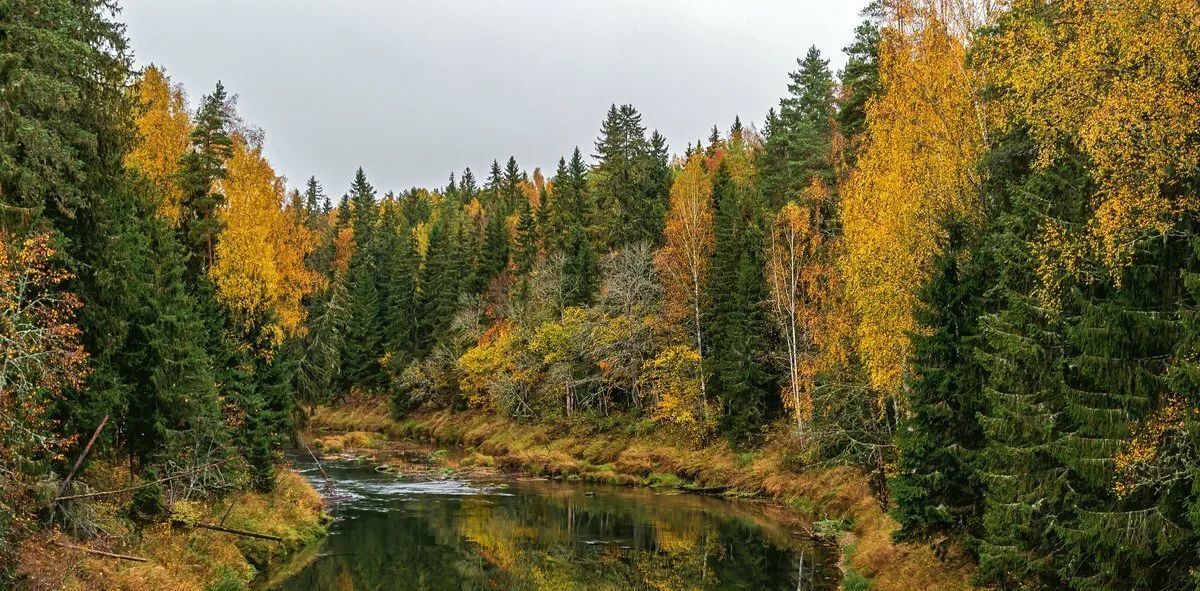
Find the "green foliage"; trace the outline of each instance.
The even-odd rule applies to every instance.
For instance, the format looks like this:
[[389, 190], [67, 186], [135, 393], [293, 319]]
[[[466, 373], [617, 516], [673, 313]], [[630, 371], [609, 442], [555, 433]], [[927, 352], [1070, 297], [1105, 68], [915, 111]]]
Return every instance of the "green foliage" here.
[[961, 225], [950, 225], [950, 239], [935, 261], [936, 269], [930, 283], [922, 291], [917, 316], [919, 333], [912, 336], [913, 350], [909, 358], [911, 380], [907, 392], [908, 417], [901, 422], [897, 438], [899, 453], [898, 475], [889, 483], [897, 506], [895, 516], [901, 527], [896, 533], [896, 539], [934, 541], [943, 536], [962, 539], [977, 535], [980, 523], [983, 484], [976, 472], [976, 458], [983, 445], [983, 433], [976, 416], [983, 408], [983, 373], [976, 356], [977, 320], [980, 315], [986, 283], [983, 270], [990, 267], [989, 261], [966, 259], [971, 253], [962, 247], [969, 229]]
[[225, 164], [232, 154], [233, 142], [230, 136], [231, 120], [231, 102], [222, 84], [218, 82], [213, 92], [205, 96], [195, 117], [191, 140], [191, 148], [184, 156], [181, 163], [181, 186], [183, 193], [181, 205], [181, 239], [191, 255], [190, 262], [194, 274], [203, 274], [212, 266], [215, 244], [221, 230], [221, 223], [216, 213], [226, 202], [225, 196], [216, 192], [214, 184], [226, 175]]
[[661, 239], [669, 189], [668, 155], [665, 141], [656, 131], [648, 141], [640, 114], [632, 105], [614, 105], [610, 108], [601, 126], [601, 134], [595, 143], [597, 164], [590, 174], [596, 200], [602, 212], [603, 226], [601, 234], [608, 247], [613, 250], [635, 242], [658, 243]]
[[716, 243], [712, 274], [709, 287], [712, 309], [711, 359], [715, 370], [715, 391], [723, 402], [722, 431], [735, 444], [744, 444], [754, 439], [778, 407], [775, 380], [762, 361], [765, 350], [764, 336], [769, 334], [763, 307], [767, 297], [767, 287], [763, 278], [764, 260], [760, 215], [754, 190], [737, 186], [730, 178], [726, 164], [722, 161], [714, 175], [713, 192], [716, 203], [715, 229]]

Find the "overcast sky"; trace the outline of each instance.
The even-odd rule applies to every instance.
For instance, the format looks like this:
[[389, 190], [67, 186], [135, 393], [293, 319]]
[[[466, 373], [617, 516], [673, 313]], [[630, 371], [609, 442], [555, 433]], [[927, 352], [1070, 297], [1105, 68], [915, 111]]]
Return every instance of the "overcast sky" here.
[[275, 167], [295, 187], [314, 174], [334, 197], [345, 191], [357, 166], [363, 166], [374, 185], [382, 190], [443, 185], [449, 173], [469, 165], [482, 180], [493, 157], [503, 161], [512, 153], [525, 170], [540, 166], [551, 175], [558, 158], [578, 145], [588, 155], [609, 104], [633, 103], [649, 129], [659, 128], [676, 154], [717, 124], [726, 130], [735, 115], [760, 126], [766, 112], [786, 91], [787, 74], [810, 45], [816, 45], [838, 70], [865, 0], [443, 0], [123, 0], [123, 15], [138, 63], [163, 65], [176, 82], [184, 83], [192, 106], [220, 80], [238, 96], [241, 116], [266, 131], [266, 152]]

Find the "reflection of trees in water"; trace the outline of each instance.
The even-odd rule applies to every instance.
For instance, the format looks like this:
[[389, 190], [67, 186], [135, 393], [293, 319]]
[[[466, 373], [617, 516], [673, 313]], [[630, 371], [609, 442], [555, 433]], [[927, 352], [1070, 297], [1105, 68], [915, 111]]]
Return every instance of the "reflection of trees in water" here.
[[[796, 589], [798, 561], [785, 530], [765, 524], [750, 512], [739, 512], [733, 504], [690, 496], [662, 496], [636, 491], [600, 491], [594, 496], [584, 496], [580, 487], [519, 483], [511, 496], [428, 497], [395, 501], [389, 512], [347, 511], [336, 532], [326, 542], [322, 557], [280, 588], [287, 590], [353, 590], [416, 589], [433, 591], [502, 589], [525, 590], [657, 590]], [[809, 570], [816, 549], [805, 547]], [[813, 588], [806, 575], [804, 589]], [[815, 588], [834, 588], [832, 582]]]

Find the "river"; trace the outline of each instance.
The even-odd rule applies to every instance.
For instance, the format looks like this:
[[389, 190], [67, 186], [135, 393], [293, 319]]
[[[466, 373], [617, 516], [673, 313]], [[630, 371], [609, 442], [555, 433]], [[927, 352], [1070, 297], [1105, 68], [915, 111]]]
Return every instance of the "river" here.
[[417, 590], [704, 590], [835, 590], [837, 574], [830, 548], [812, 542], [793, 529], [782, 508], [751, 501], [732, 501], [691, 494], [495, 475], [420, 474], [400, 475], [375, 471], [371, 465], [349, 460], [325, 461], [326, 480], [314, 462], [293, 461], [298, 470], [337, 500], [328, 536], [281, 567], [259, 588], [282, 591]]

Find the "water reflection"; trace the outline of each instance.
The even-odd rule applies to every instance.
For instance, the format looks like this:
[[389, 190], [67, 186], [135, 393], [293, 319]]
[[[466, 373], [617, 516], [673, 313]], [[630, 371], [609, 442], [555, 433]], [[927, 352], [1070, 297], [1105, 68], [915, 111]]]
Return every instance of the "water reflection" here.
[[326, 467], [342, 500], [329, 536], [311, 556], [298, 558], [299, 572], [281, 583], [265, 584], [266, 588], [290, 591], [365, 590], [631, 590], [836, 589], [827, 549], [798, 540], [791, 532], [769, 520], [757, 506], [691, 495], [656, 494], [651, 491], [591, 485], [519, 480], [413, 482], [346, 463]]

